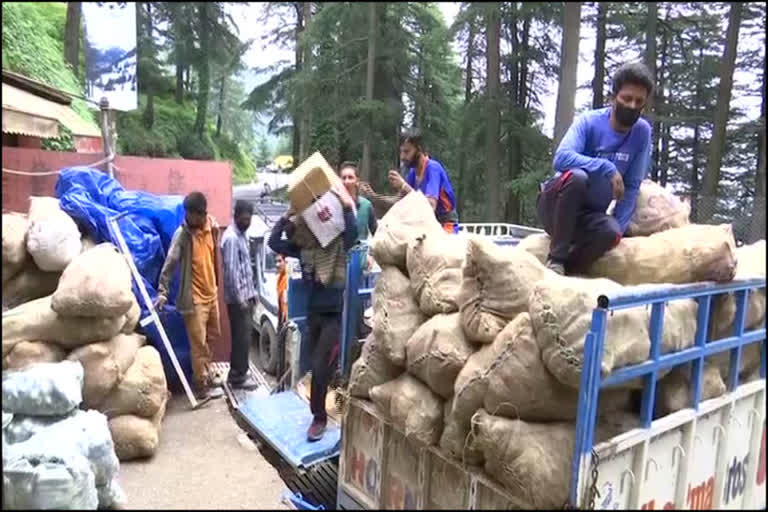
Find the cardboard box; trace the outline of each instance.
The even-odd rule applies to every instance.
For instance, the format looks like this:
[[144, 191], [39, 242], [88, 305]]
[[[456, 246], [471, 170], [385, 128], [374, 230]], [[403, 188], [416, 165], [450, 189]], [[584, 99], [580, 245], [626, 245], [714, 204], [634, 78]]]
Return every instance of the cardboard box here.
[[328, 191], [320, 197], [300, 214], [313, 234], [322, 247], [325, 248], [344, 231], [345, 227], [343, 208], [341, 203], [337, 196], [332, 192]]
[[320, 152], [316, 152], [307, 159], [290, 175], [288, 192], [292, 208], [297, 213], [301, 213], [309, 207], [315, 201], [324, 195], [331, 189], [332, 185], [340, 180]]

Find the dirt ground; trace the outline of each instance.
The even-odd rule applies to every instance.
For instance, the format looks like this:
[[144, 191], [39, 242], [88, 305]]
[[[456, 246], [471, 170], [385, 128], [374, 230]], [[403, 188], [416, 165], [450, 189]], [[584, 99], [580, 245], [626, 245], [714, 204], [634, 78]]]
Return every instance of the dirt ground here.
[[174, 395], [169, 403], [167, 414], [163, 421], [158, 450], [154, 457], [147, 461], [134, 461], [121, 463], [119, 480], [127, 495], [127, 509], [289, 509], [280, 500], [286, 487], [274, 468], [262, 457], [256, 446], [235, 423], [227, 407], [226, 399], [222, 397], [195, 411], [189, 410], [185, 395]]

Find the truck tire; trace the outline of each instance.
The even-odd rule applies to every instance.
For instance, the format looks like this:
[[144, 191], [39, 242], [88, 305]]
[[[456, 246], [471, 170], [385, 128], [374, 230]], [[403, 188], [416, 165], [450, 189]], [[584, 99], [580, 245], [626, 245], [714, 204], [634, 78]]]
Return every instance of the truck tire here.
[[273, 327], [268, 321], [262, 323], [259, 340], [259, 360], [261, 369], [270, 375], [274, 376], [278, 364], [279, 350], [279, 345], [277, 336]]

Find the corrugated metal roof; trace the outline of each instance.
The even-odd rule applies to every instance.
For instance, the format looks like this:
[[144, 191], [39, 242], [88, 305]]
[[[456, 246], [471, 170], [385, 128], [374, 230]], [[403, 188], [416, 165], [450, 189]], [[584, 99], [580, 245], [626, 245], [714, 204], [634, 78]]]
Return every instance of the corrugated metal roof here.
[[96, 125], [83, 119], [67, 105], [54, 102], [18, 88], [6, 83], [2, 83], [3, 132], [37, 136], [46, 138], [58, 136], [58, 127], [55, 134], [51, 136], [50, 121], [55, 120], [65, 126], [76, 136], [91, 137], [101, 137], [101, 131]]

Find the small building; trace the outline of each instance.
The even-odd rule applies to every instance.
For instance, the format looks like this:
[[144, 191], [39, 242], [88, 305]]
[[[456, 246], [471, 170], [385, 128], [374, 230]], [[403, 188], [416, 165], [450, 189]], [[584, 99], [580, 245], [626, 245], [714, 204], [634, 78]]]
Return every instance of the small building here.
[[41, 149], [42, 139], [60, 137], [60, 124], [72, 132], [74, 141], [75, 151], [79, 153], [103, 153], [103, 143], [101, 131], [95, 122], [84, 119], [71, 108], [72, 99], [67, 93], [40, 82], [6, 70], [2, 70], [2, 147], [20, 147]]

